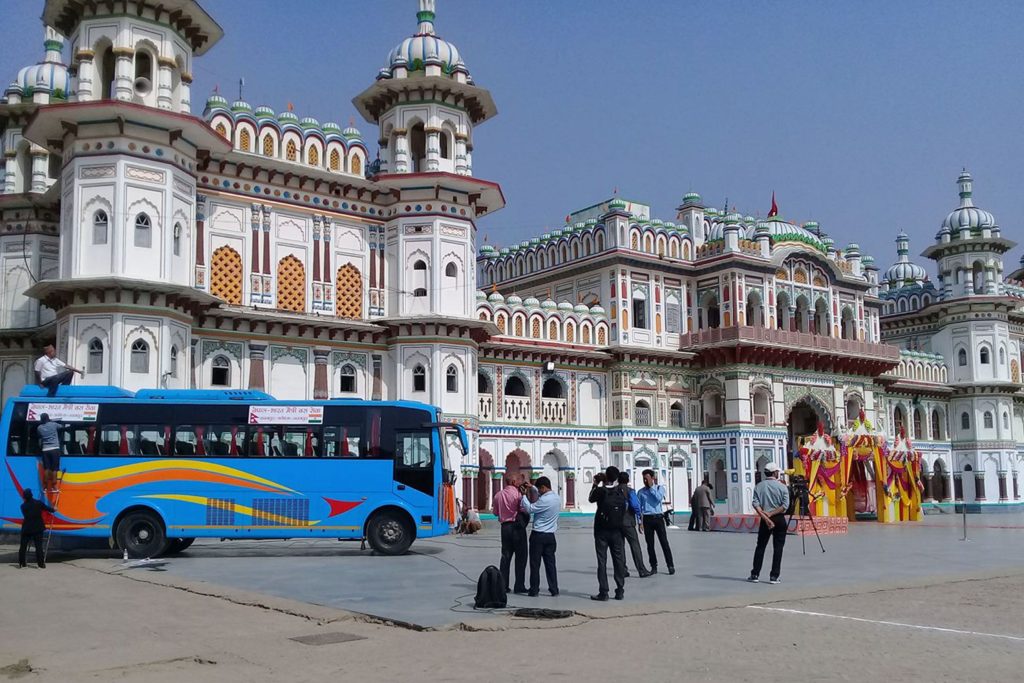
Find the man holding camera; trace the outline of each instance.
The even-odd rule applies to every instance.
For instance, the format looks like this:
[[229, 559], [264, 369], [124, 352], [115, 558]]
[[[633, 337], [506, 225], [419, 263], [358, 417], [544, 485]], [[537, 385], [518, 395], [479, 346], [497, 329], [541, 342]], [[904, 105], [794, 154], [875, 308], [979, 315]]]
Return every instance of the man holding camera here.
[[779, 474], [779, 466], [769, 462], [764, 468], [764, 479], [755, 487], [753, 495], [753, 507], [760, 520], [752, 569], [748, 581], [755, 583], [759, 581], [765, 552], [769, 537], [773, 542], [773, 557], [769, 581], [770, 585], [780, 583], [781, 562], [787, 531], [786, 511], [789, 506], [790, 496], [788, 488], [778, 480]]
[[539, 572], [542, 559], [543, 560], [549, 593], [553, 598], [559, 594], [555, 553], [557, 546], [555, 534], [557, 530], [559, 514], [561, 509], [561, 498], [551, 489], [551, 482], [547, 476], [541, 476], [536, 481], [535, 487], [528, 487], [527, 483], [521, 487], [522, 495], [520, 506], [522, 511], [533, 515], [533, 528], [529, 540], [530, 585], [528, 595], [535, 598], [539, 593], [540, 579]]
[[607, 573], [607, 556], [610, 548], [613, 565], [613, 573], [616, 586], [614, 597], [617, 601], [623, 599], [626, 570], [623, 527], [624, 519], [628, 506], [627, 499], [618, 483], [619, 469], [610, 465], [603, 474], [599, 473], [594, 476], [593, 487], [589, 496], [589, 502], [597, 504], [594, 529], [599, 591], [597, 595], [590, 596], [592, 600], [605, 601], [609, 600], [609, 589]]

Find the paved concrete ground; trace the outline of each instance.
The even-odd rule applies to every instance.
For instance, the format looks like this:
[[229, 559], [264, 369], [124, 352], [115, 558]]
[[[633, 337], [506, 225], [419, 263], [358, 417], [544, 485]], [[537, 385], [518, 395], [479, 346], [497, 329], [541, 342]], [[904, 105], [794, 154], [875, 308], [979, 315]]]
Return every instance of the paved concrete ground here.
[[[598, 605], [580, 597], [595, 587], [588, 530], [567, 528], [558, 541], [565, 595], [558, 600], [538, 599], [528, 604], [555, 605], [583, 613], [561, 623], [450, 613], [452, 599], [468, 591], [469, 582], [441, 559], [473, 575], [494, 554], [493, 538], [444, 539], [416, 545], [421, 554], [403, 558], [370, 558], [347, 544], [204, 544], [168, 565], [168, 572], [117, 571], [119, 558], [65, 558], [44, 571], [12, 569], [12, 547], [0, 548], [0, 680], [24, 674], [24, 680], [257, 681], [269, 680], [310, 681], [345, 675], [363, 681], [426, 680], [528, 680], [539, 674], [604, 681], [623, 672], [654, 681], [683, 679], [772, 681], [819, 680], [1018, 680], [1024, 653], [1024, 519], [972, 517], [971, 541], [963, 543], [948, 519], [929, 518], [921, 527], [858, 526], [846, 538], [827, 538], [825, 555], [809, 540], [807, 557], [800, 556], [799, 539], [789, 538], [784, 586], [750, 585], [738, 581], [748, 570], [751, 536], [672, 533], [678, 575], [628, 583], [625, 603]], [[343, 605], [371, 613], [384, 611], [449, 624], [462, 619], [478, 631], [445, 630], [422, 632], [378, 624], [335, 608]], [[309, 646], [291, 638], [317, 635], [322, 641], [346, 641]], [[396, 585], [389, 596], [370, 598], [375, 586]], [[403, 607], [399, 600], [411, 600], [421, 607]], [[310, 594], [326, 607], [303, 601]]]

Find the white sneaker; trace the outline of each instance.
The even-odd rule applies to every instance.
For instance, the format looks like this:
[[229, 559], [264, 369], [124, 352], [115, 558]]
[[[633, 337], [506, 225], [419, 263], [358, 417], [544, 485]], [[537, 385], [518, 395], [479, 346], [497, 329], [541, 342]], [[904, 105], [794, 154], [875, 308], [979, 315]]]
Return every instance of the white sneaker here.
[[755, 576], [752, 575], [748, 577], [747, 581], [753, 583], [759, 583], [759, 578]]
[[781, 583], [781, 579], [779, 578], [770, 578], [769, 583], [773, 585], [776, 585]]

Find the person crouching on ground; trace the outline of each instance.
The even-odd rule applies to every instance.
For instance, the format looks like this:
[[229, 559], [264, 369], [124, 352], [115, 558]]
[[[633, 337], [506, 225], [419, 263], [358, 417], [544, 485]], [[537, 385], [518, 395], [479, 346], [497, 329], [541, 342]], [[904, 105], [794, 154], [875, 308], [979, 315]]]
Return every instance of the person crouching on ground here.
[[27, 548], [30, 541], [34, 544], [38, 568], [45, 568], [45, 558], [43, 550], [43, 533], [45, 529], [45, 525], [42, 515], [44, 510], [52, 514], [56, 511], [43, 501], [34, 498], [31, 489], [24, 489], [22, 496], [23, 502], [20, 507], [22, 514], [22, 523], [19, 552], [18, 556], [20, 568], [26, 568]]
[[[627, 509], [623, 523], [623, 534], [625, 542], [628, 546], [636, 569], [640, 578], [646, 578], [652, 575], [645, 565], [639, 539], [639, 533], [643, 533], [642, 519], [640, 511], [640, 504], [636, 494], [629, 484], [630, 478], [628, 472], [620, 472], [618, 479], [619, 485], [627, 499]], [[627, 570], [626, 577], [631, 576]]]
[[765, 478], [755, 487], [753, 495], [753, 507], [760, 520], [752, 569], [748, 581], [758, 582], [769, 537], [773, 539], [773, 556], [769, 583], [774, 584], [780, 583], [781, 563], [788, 525], [785, 516], [790, 496], [788, 488], [778, 480], [779, 466], [770, 462], [764, 469]]
[[610, 549], [613, 563], [613, 572], [616, 588], [614, 596], [616, 600], [623, 600], [626, 570], [624, 550], [623, 522], [628, 506], [625, 497], [618, 483], [619, 471], [615, 466], [609, 466], [603, 474], [595, 474], [593, 486], [589, 496], [589, 502], [597, 504], [594, 528], [599, 593], [590, 597], [594, 600], [606, 602], [609, 598], [609, 590], [607, 574], [607, 557]]
[[538, 596], [540, 584], [539, 570], [542, 559], [544, 564], [548, 590], [553, 597], [559, 594], [555, 554], [557, 546], [555, 534], [557, 530], [559, 514], [561, 509], [561, 500], [557, 494], [552, 491], [550, 479], [544, 475], [537, 479], [534, 487], [525, 492], [520, 502], [520, 511], [533, 516], [533, 528], [529, 538], [529, 555], [530, 577], [529, 596]]
[[498, 519], [501, 526], [501, 551], [500, 570], [505, 582], [506, 593], [510, 592], [510, 567], [514, 556], [515, 570], [514, 592], [518, 594], [526, 594], [525, 577], [528, 555], [526, 525], [521, 517], [520, 508], [522, 493], [509, 476], [505, 475], [504, 488], [493, 497], [492, 511]]

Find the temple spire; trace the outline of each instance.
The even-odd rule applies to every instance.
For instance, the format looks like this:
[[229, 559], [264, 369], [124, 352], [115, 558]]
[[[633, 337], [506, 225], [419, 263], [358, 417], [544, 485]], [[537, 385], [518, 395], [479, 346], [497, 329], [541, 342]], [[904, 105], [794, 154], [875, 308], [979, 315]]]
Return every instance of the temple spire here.
[[436, 0], [419, 0], [419, 10], [417, 13], [418, 26], [417, 35], [434, 35], [434, 24]]

